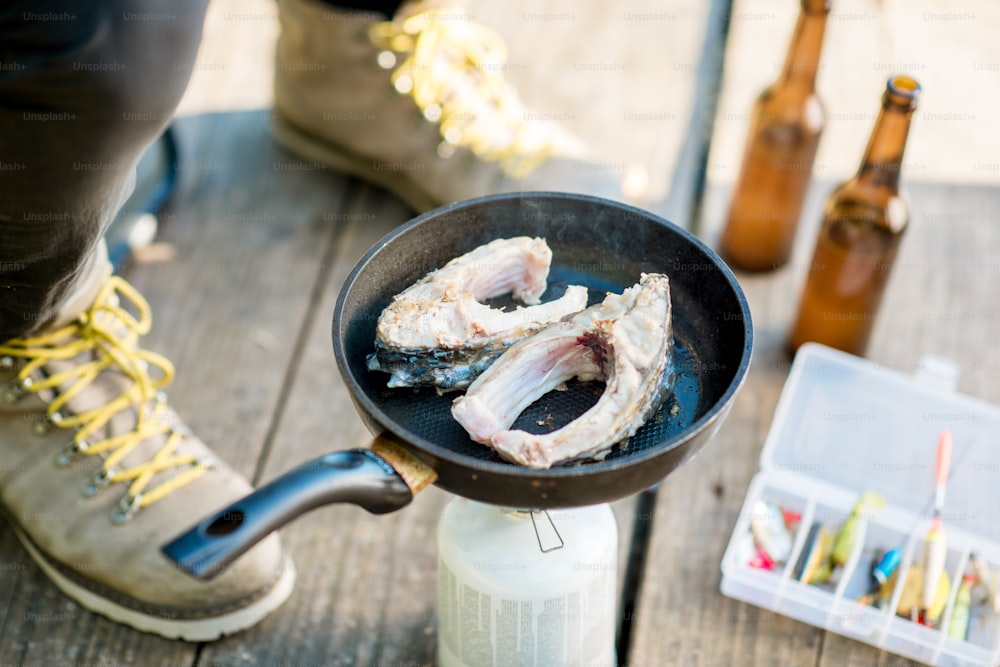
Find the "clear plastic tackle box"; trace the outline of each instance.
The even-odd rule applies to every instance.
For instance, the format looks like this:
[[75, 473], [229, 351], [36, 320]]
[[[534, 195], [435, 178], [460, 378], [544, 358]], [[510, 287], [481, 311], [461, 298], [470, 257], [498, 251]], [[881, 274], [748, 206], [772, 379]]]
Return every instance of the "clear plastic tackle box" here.
[[[1000, 666], [1000, 616], [989, 601], [972, 605], [966, 638], [952, 638], [947, 631], [962, 577], [971, 568], [970, 555], [980, 561], [980, 570], [1000, 577], [1000, 408], [956, 392], [957, 368], [946, 359], [926, 357], [915, 374], [907, 375], [820, 345], [808, 344], [801, 348], [793, 363], [760, 458], [760, 471], [753, 479], [722, 562], [722, 592], [727, 595], [929, 665]], [[942, 516], [948, 547], [945, 568], [952, 585], [939, 629], [922, 625], [895, 613], [910, 566], [921, 563], [933, 513], [937, 443], [943, 428], [953, 433], [952, 461]], [[793, 574], [813, 523], [820, 522], [835, 530], [846, 521], [863, 491], [873, 491], [886, 499], [885, 507], [859, 517], [858, 538], [844, 566], [825, 584], [801, 584]], [[792, 550], [785, 562], [768, 571], [746, 562], [746, 539], [757, 500], [802, 516], [792, 535]], [[899, 547], [902, 555], [892, 595], [881, 608], [858, 601], [872, 588], [871, 570], [880, 553]]]

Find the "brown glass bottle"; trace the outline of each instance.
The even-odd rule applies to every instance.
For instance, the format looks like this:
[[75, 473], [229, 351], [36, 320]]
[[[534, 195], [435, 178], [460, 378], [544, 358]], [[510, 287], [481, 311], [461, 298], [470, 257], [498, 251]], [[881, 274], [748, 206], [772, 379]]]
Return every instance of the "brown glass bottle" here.
[[909, 76], [895, 76], [888, 81], [879, 113], [861, 165], [855, 176], [835, 189], [827, 201], [821, 228], [789, 343], [792, 353], [805, 341], [815, 341], [858, 355], [864, 354], [901, 239], [909, 220], [909, 206], [899, 192], [900, 170], [911, 119], [920, 89], [919, 84]]
[[786, 263], [790, 255], [804, 199], [810, 182], [815, 155], [825, 118], [823, 106], [815, 91], [815, 81], [819, 63], [830, 0], [802, 0], [800, 12], [782, 72], [777, 81], [761, 93], [754, 105], [740, 173], [736, 182], [728, 217], [721, 241], [721, 254], [733, 267], [750, 271], [772, 270]]

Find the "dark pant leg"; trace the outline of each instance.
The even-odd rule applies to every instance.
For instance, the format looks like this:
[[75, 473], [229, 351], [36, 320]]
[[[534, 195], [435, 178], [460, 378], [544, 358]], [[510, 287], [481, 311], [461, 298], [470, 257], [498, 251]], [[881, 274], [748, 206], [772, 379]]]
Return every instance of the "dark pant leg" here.
[[207, 0], [80, 0], [63, 2], [30, 0], [0, 8], [0, 342], [39, 330], [55, 318], [61, 304], [95, 263], [95, 251], [108, 225], [133, 188], [136, 163], [143, 152], [166, 127], [189, 80], [202, 29]]

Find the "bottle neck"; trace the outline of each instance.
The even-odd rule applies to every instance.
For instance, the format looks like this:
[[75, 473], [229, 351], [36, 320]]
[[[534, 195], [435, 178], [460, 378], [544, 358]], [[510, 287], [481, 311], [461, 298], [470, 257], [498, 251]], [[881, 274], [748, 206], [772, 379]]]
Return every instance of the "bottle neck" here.
[[800, 87], [810, 91], [814, 89], [819, 64], [829, 7], [828, 0], [803, 0], [801, 8], [778, 85], [790, 85]]
[[893, 193], [898, 192], [901, 167], [914, 106], [908, 103], [901, 104], [893, 100], [891, 95], [887, 93], [883, 100], [883, 104], [876, 121], [856, 177], [859, 182], [874, 187], [888, 188]]

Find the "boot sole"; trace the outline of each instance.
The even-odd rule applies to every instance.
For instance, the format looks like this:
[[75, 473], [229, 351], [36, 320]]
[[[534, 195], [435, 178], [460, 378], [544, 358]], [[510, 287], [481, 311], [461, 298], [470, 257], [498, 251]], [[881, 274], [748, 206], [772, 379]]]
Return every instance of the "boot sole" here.
[[108, 618], [141, 631], [190, 642], [214, 641], [226, 635], [235, 633], [253, 626], [278, 607], [289, 597], [293, 589], [296, 575], [292, 562], [286, 556], [281, 574], [266, 594], [252, 603], [235, 611], [217, 616], [188, 620], [181, 620], [144, 613], [117, 603], [67, 578], [58, 569], [25, 534], [15, 526], [14, 531], [21, 543], [37, 565], [62, 592], [85, 608]]
[[274, 138], [280, 145], [303, 158], [323, 164], [341, 172], [349, 174], [375, 184], [391, 192], [417, 212], [424, 212], [442, 205], [429, 196], [425, 191], [399, 172], [375, 170], [373, 161], [302, 130], [289, 123], [275, 110], [272, 115], [271, 131]]

